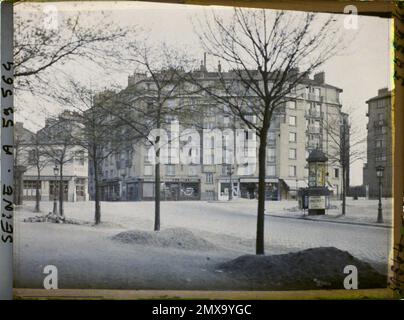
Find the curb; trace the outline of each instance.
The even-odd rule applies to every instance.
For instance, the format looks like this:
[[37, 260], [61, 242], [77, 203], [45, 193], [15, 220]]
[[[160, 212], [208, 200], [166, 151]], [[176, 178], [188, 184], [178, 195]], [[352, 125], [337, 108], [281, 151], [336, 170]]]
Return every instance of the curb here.
[[285, 216], [270, 214], [265, 214], [266, 216], [270, 216], [279, 218], [294, 219], [301, 220], [305, 220], [319, 222], [333, 223], [342, 224], [356, 225], [363, 226], [379, 228], [383, 228], [392, 229], [393, 227], [389, 225], [383, 224], [378, 224], [366, 223], [358, 222], [338, 221], [326, 219], [317, 219], [309, 218], [306, 216], [295, 217], [293, 216]]

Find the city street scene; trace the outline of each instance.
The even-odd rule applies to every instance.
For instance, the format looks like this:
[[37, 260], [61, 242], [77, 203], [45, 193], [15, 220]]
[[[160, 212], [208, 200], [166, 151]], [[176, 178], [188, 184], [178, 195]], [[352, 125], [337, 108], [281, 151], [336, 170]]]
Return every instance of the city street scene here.
[[56, 288], [211, 290], [305, 290], [387, 288], [392, 249], [392, 140], [391, 111], [392, 97], [389, 61], [389, 19], [285, 11], [142, 3], [102, 4], [86, 3], [22, 4], [15, 9], [15, 158], [15, 205], [14, 282], [16, 288]]

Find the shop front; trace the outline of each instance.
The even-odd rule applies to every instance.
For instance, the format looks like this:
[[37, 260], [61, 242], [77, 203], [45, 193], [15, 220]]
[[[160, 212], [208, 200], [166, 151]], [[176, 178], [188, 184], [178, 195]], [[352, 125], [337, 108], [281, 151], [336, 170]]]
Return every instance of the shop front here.
[[[258, 178], [240, 178], [240, 194], [241, 198], [252, 199], [258, 199]], [[266, 185], [265, 190], [265, 200], [280, 200], [279, 185], [279, 179], [274, 179], [268, 178], [264, 180]]]
[[[161, 193], [161, 200], [174, 201], [197, 200], [201, 199], [200, 179], [171, 179], [173, 180], [161, 182], [160, 195]], [[141, 200], [154, 200], [154, 196], [155, 192], [154, 187], [154, 181], [143, 181], [142, 188], [142, 193]]]
[[117, 178], [116, 180], [111, 180], [106, 182], [102, 182], [100, 187], [101, 191], [101, 200], [104, 201], [116, 201], [120, 200], [121, 196], [120, 191], [121, 190], [120, 186], [120, 182]]
[[230, 192], [232, 191], [232, 199], [236, 199], [240, 197], [240, 183], [238, 179], [236, 180], [231, 180], [232, 188], [230, 186], [230, 179], [220, 179], [218, 183], [218, 200], [229, 200], [230, 196]]

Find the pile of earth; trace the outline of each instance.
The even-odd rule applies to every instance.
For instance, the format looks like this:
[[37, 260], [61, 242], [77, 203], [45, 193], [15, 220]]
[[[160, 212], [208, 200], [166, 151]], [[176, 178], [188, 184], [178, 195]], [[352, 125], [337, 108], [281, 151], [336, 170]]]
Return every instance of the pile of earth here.
[[169, 228], [159, 231], [146, 231], [132, 230], [121, 232], [112, 237], [112, 240], [124, 243], [141, 245], [159, 247], [166, 247], [189, 250], [210, 250], [215, 249], [215, 246], [211, 243], [202, 238], [197, 236], [190, 231], [184, 228]]
[[78, 225], [88, 225], [91, 223], [89, 222], [76, 219], [68, 218], [63, 218], [51, 212], [45, 215], [39, 215], [23, 219], [23, 222], [34, 223], [48, 222], [53, 223], [69, 224]]
[[292, 253], [277, 255], [244, 255], [230, 261], [216, 265], [216, 271], [221, 271], [234, 279], [246, 284], [245, 290], [299, 290], [322, 289], [344, 289], [344, 279], [349, 275], [344, 273], [344, 268], [349, 265], [353, 265], [357, 268], [358, 282], [358, 289], [375, 288], [387, 288], [387, 276], [378, 272], [369, 264], [354, 257], [347, 252], [333, 247], [319, 247]]

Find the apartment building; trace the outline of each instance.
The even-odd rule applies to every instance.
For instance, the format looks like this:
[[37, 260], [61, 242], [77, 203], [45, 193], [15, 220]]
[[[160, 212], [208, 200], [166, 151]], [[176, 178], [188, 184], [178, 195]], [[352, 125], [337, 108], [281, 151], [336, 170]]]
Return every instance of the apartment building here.
[[[65, 201], [84, 201], [89, 199], [88, 192], [88, 161], [86, 152], [82, 147], [65, 142], [63, 142], [57, 132], [69, 132], [75, 129], [66, 124], [65, 119], [73, 116], [73, 112], [65, 111], [57, 119], [47, 119], [44, 127], [40, 129], [36, 134], [24, 128], [22, 123], [16, 124], [15, 136], [18, 142], [18, 156], [16, 159], [16, 165], [23, 167], [21, 195], [24, 200], [35, 200], [37, 183], [40, 191], [40, 200], [51, 201], [58, 197], [59, 193], [60, 170], [62, 169], [63, 191]], [[54, 160], [60, 157], [58, 154], [64, 154], [64, 160], [59, 162]], [[74, 125], [74, 121], [68, 123]], [[38, 176], [38, 164], [40, 168]]]
[[368, 104], [367, 118], [368, 116], [367, 133], [367, 162], [364, 166], [363, 171], [363, 182], [366, 188], [368, 196], [372, 198], [378, 197], [379, 191], [379, 179], [376, 173], [376, 168], [381, 165], [384, 169], [384, 174], [382, 180], [382, 197], [392, 197], [392, 144], [391, 109], [391, 103], [392, 93], [386, 88], [378, 89], [378, 94], [365, 102]]
[[[268, 136], [266, 182], [266, 197], [269, 201], [296, 198], [298, 189], [307, 187], [308, 174], [307, 159], [309, 152], [314, 149], [320, 149], [328, 155], [339, 151], [340, 147], [334, 143], [340, 139], [340, 127], [344, 120], [339, 97], [342, 90], [326, 83], [324, 71], [311, 77], [305, 77], [291, 93], [287, 102], [276, 110], [273, 116]], [[247, 171], [245, 165], [236, 163], [207, 163], [203, 161], [203, 148], [196, 148], [192, 153], [201, 159], [200, 164], [188, 164], [170, 163], [160, 165], [161, 181], [161, 200], [228, 200], [230, 191], [233, 198], [256, 198], [258, 182], [258, 165]], [[154, 166], [148, 156], [148, 146], [143, 142], [134, 142], [132, 148], [111, 154], [103, 163], [101, 170], [101, 200], [124, 200], [128, 201], [149, 200], [154, 199]], [[202, 117], [194, 117], [194, 127], [200, 134], [202, 147], [203, 134], [202, 129], [220, 129], [222, 133], [227, 130], [246, 129], [245, 124], [230, 114], [227, 105], [218, 106], [207, 97], [193, 97], [189, 95], [185, 98], [192, 100], [191, 106], [202, 107], [206, 109]], [[338, 196], [341, 192], [341, 166], [339, 162], [328, 163], [327, 185], [333, 195]], [[125, 91], [141, 86], [143, 89], [153, 87], [153, 81], [144, 74], [136, 73], [128, 78], [128, 86]], [[219, 72], [208, 72], [203, 63], [194, 76], [201, 81], [210, 82], [218, 78]], [[172, 99], [167, 99], [167, 103], [172, 107], [180, 104], [184, 96], [179, 95]], [[246, 134], [246, 139], [257, 141], [256, 134]], [[230, 78], [236, 76], [230, 71], [220, 75]], [[92, 184], [90, 183], [90, 196], [94, 192]], [[248, 153], [257, 153], [256, 147]], [[94, 173], [90, 169], [90, 182]], [[170, 137], [170, 125], [166, 125]], [[331, 125], [335, 130], [328, 130]], [[330, 137], [333, 133], [338, 136]]]

